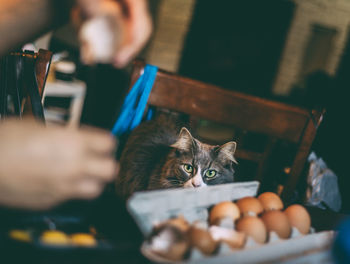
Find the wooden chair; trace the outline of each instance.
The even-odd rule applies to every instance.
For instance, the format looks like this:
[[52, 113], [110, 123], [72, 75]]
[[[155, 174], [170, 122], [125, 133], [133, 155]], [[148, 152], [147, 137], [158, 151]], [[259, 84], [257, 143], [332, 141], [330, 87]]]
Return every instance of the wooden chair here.
[[[159, 69], [151, 94], [148, 100], [148, 105], [158, 108], [164, 108], [175, 111], [188, 114], [196, 118], [200, 118], [232, 126], [239, 129], [244, 132], [251, 132], [265, 135], [268, 140], [262, 152], [259, 152], [243, 149], [239, 138], [233, 138], [238, 144], [236, 154], [238, 160], [249, 160], [257, 163], [257, 168], [254, 179], [264, 181], [267, 171], [267, 165], [270, 161], [274, 147], [281, 140], [289, 143], [295, 145], [295, 154], [290, 165], [290, 171], [286, 176], [285, 184], [282, 194], [282, 198], [286, 201], [290, 199], [298, 183], [309, 153], [311, 145], [315, 137], [317, 129], [322, 119], [323, 112], [314, 110], [311, 111], [282, 103], [264, 99], [234, 91], [225, 90], [219, 87], [176, 75]], [[142, 73], [145, 64], [140, 61], [135, 61], [131, 78], [131, 87]]]
[[[41, 49], [38, 52], [24, 51], [13, 52], [1, 59], [0, 71], [1, 109], [1, 114], [2, 118], [8, 115], [16, 115], [20, 117], [23, 115], [34, 115], [33, 110], [39, 107], [33, 107], [32, 104], [34, 102], [42, 108], [41, 103], [41, 97], [42, 97], [51, 62], [52, 52]], [[9, 109], [8, 100], [8, 96], [11, 96], [14, 104], [12, 111]]]

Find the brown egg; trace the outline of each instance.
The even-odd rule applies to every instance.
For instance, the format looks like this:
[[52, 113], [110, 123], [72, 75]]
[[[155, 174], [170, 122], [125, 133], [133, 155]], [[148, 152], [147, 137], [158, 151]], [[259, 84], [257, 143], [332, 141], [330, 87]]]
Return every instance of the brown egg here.
[[242, 218], [237, 222], [236, 226], [236, 230], [245, 233], [247, 236], [251, 236], [257, 243], [265, 243], [267, 238], [267, 231], [264, 223], [260, 218], [253, 216], [247, 216], [243, 218]]
[[154, 228], [148, 240], [150, 248], [154, 253], [169, 260], [178, 261], [182, 260], [189, 248], [189, 242], [187, 234], [183, 232], [176, 227], [171, 225], [162, 225], [162, 226]]
[[230, 201], [226, 201], [218, 203], [214, 206], [210, 212], [209, 221], [211, 225], [212, 225], [216, 224], [219, 220], [227, 217], [232, 219], [234, 221], [240, 217], [240, 212], [238, 206], [234, 203]]
[[265, 211], [272, 210], [282, 210], [283, 208], [283, 203], [279, 196], [276, 194], [272, 192], [264, 192], [258, 196], [258, 198], [262, 205]]
[[241, 199], [240, 199], [236, 202], [237, 206], [238, 206], [242, 216], [249, 215], [256, 216], [263, 212], [264, 209], [261, 203], [257, 198], [253, 197], [245, 197]]
[[294, 227], [298, 229], [300, 233], [305, 234], [309, 233], [311, 225], [311, 220], [310, 216], [308, 212], [303, 206], [296, 204], [288, 207], [284, 212], [286, 215], [289, 221], [291, 226]]
[[196, 248], [206, 255], [210, 255], [214, 252], [217, 247], [217, 244], [212, 237], [208, 230], [195, 224], [190, 228], [189, 233], [189, 238], [191, 246], [192, 246]]
[[212, 225], [209, 229], [209, 233], [210, 231], [211, 235], [215, 241], [220, 242], [226, 243], [228, 245], [233, 249], [242, 248], [244, 245], [246, 241], [246, 236], [243, 232], [239, 232], [233, 229], [228, 229], [223, 227]]
[[190, 225], [185, 218], [181, 215], [175, 218], [171, 218], [168, 220], [162, 223], [162, 224], [171, 225], [179, 229], [183, 232], [187, 232], [189, 230], [190, 226]]
[[282, 211], [276, 210], [271, 210], [266, 212], [260, 217], [263, 221], [268, 232], [275, 231], [279, 237], [285, 239], [289, 238], [291, 234], [291, 227], [289, 221], [287, 217]]

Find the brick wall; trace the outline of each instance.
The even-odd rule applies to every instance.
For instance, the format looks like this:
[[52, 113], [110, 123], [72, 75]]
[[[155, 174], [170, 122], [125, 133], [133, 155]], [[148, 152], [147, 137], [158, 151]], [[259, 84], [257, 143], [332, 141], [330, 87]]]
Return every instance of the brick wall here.
[[195, 0], [160, 0], [156, 16], [156, 26], [153, 38], [146, 53], [146, 60], [148, 63], [156, 65], [168, 71], [177, 72], [179, 62], [181, 58], [184, 40], [188, 31], [192, 16]]
[[318, 24], [330, 28], [334, 28], [337, 32], [334, 41], [333, 49], [331, 50], [328, 62], [324, 70], [331, 76], [335, 74], [344, 48], [346, 43], [350, 19], [350, 0], [293, 0], [296, 4], [295, 14], [288, 34], [273, 88], [273, 93], [280, 95], [288, 95], [294, 83], [298, 81], [305, 50], [310, 37], [311, 30], [313, 24]]

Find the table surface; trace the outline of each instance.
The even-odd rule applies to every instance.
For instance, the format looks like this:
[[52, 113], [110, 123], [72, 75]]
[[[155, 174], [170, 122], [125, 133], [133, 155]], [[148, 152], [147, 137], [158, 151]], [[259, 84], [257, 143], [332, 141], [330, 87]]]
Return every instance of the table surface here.
[[[98, 201], [91, 203], [85, 203], [78, 202], [74, 205], [70, 204], [68, 208], [59, 209], [58, 212], [64, 214], [67, 212], [78, 211], [83, 215], [89, 215], [89, 219], [93, 222], [97, 229], [104, 233], [109, 233], [115, 239], [114, 242], [121, 246], [116, 251], [104, 254], [77, 254], [75, 255], [70, 252], [60, 252], [52, 253], [28, 250], [19, 250], [19, 248], [10, 248], [0, 242], [0, 249], [3, 254], [3, 259], [11, 259], [11, 262], [3, 262], [6, 263], [22, 263], [30, 261], [40, 264], [49, 263], [55, 264], [56, 263], [82, 263], [86, 264], [109, 263], [149, 263], [149, 261], [142, 256], [139, 250], [140, 246], [143, 241], [142, 235], [125, 207], [123, 202], [107, 196]], [[312, 225], [316, 231], [332, 230], [336, 229], [340, 222], [349, 215], [336, 213], [330, 211], [312, 207], [307, 207], [312, 219]], [[317, 260], [321, 263], [332, 263], [329, 252], [316, 252], [310, 256], [303, 256], [292, 261], [287, 259], [285, 263], [318, 263]], [[15, 215], [19, 212], [13, 212], [3, 209], [0, 213], [0, 218], [9, 222], [13, 221], [10, 215]], [[6, 221], [3, 221], [3, 226], [6, 230]], [[33, 213], [26, 212], [25, 215]]]

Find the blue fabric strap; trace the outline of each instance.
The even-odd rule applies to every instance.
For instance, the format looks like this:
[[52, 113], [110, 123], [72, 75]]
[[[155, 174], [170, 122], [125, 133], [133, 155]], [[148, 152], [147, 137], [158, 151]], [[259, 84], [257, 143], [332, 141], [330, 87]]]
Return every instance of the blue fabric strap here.
[[[147, 64], [144, 68], [144, 72], [135, 83], [132, 88], [127, 95], [125, 99], [122, 107], [121, 112], [112, 130], [112, 133], [117, 136], [120, 136], [125, 133], [132, 131], [135, 127], [139, 125], [142, 120], [143, 115], [147, 104], [148, 99], [154, 83], [158, 69], [158, 67], [151, 65]], [[151, 118], [152, 113], [149, 111], [147, 114], [147, 119]]]

